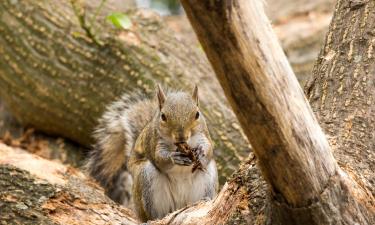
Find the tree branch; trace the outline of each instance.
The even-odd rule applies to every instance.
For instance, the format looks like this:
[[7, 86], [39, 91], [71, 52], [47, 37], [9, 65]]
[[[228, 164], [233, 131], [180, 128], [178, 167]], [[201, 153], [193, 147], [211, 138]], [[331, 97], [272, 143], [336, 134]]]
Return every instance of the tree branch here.
[[222, 86], [246, 134], [253, 146], [256, 154], [259, 158], [259, 163], [263, 174], [275, 193], [281, 193], [288, 203], [296, 206], [307, 204], [323, 190], [329, 179], [335, 173], [336, 165], [327, 141], [312, 112], [281, 48], [264, 13], [261, 1], [218, 1], [214, 3], [205, 3], [195, 0], [184, 0], [183, 4]]
[[267, 221], [273, 224], [351, 224], [355, 222], [361, 224], [373, 224], [375, 220], [375, 202], [373, 196], [363, 187], [359, 185], [338, 167], [332, 153], [327, 140], [319, 125], [273, 32], [270, 24], [264, 13], [262, 1], [232, 0], [215, 1], [181, 0], [185, 10], [212, 65], [228, 99], [244, 131], [253, 147], [254, 153], [258, 158], [262, 173], [272, 190], [270, 207]]

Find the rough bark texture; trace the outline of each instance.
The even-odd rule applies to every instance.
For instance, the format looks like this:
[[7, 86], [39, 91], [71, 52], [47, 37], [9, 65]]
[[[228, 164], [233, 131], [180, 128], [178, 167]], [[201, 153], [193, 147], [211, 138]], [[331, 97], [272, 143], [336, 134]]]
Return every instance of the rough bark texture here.
[[[281, 193], [289, 203], [296, 206], [307, 204], [315, 195], [321, 191], [335, 170], [335, 163], [327, 142], [311, 111], [300, 87], [264, 14], [261, 3], [247, 3], [243, 1], [212, 4], [189, 0], [183, 2], [184, 7], [191, 22], [215, 70], [219, 80], [237, 116], [259, 159], [262, 172], [276, 193]], [[294, 182], [294, 186], [289, 185]]]
[[[192, 218], [194, 222], [198, 217], [203, 223], [207, 221], [220, 222], [224, 221], [228, 224], [352, 224], [374, 224], [373, 174], [371, 169], [373, 165], [374, 133], [373, 121], [374, 115], [373, 105], [374, 97], [373, 73], [374, 58], [372, 54], [373, 35], [374, 3], [369, 1], [352, 1], [346, 0], [338, 2], [334, 18], [323, 50], [314, 71], [314, 79], [308, 84], [306, 89], [314, 110], [318, 115], [319, 120], [330, 136], [331, 146], [340, 166], [345, 170], [349, 177], [339, 169], [329, 178], [323, 190], [310, 204], [299, 207], [293, 207], [287, 202], [283, 202], [279, 195], [274, 198], [269, 197], [266, 186], [254, 164], [254, 159], [244, 164], [239, 173], [235, 174], [233, 180], [237, 181], [241, 188], [237, 189], [236, 184], [228, 185], [220, 195], [225, 207], [216, 207], [225, 213], [222, 220], [213, 220], [211, 215], [222, 216], [210, 211], [215, 204], [203, 203], [197, 204], [199, 210], [194, 213], [194, 209], [187, 208], [166, 217], [164, 223], [173, 220], [175, 225]], [[1, 202], [6, 200], [7, 204], [0, 204], [0, 207], [12, 207], [13, 214], [5, 214], [13, 216], [25, 209], [23, 204], [15, 205], [19, 202], [25, 202], [33, 207], [33, 201], [18, 201], [8, 205], [10, 199], [1, 196]], [[11, 174], [17, 174], [19, 169], [12, 167], [4, 172], [4, 179], [0, 178], [0, 182], [8, 187], [0, 190], [12, 190], [16, 195], [21, 193], [14, 190], [10, 181]], [[62, 209], [66, 209], [65, 203], [71, 208], [71, 202], [79, 202], [76, 198], [63, 198]], [[79, 205], [79, 210], [69, 214], [74, 220], [67, 223], [79, 221], [74, 215], [78, 212], [92, 212], [92, 209], [82, 209]], [[25, 186], [14, 184], [21, 190], [29, 189], [36, 182], [32, 181]], [[25, 176], [20, 176], [28, 182], [30, 178], [27, 172], [21, 171]], [[51, 210], [62, 215], [66, 212], [71, 212], [67, 210]], [[226, 198], [227, 190], [234, 194]], [[183, 215], [184, 211], [188, 212], [189, 218]], [[235, 212], [226, 220], [226, 215]], [[366, 193], [366, 187], [373, 191]], [[52, 223], [44, 219], [46, 225]], [[43, 187], [39, 187], [35, 190], [40, 189], [43, 193]], [[12, 156], [10, 152], [0, 156], [8, 155]], [[156, 224], [164, 224], [159, 221], [155, 221]], [[232, 190], [241, 190], [239, 196], [237, 191]], [[39, 168], [37, 172], [44, 171]]]
[[372, 194], [350, 177], [337, 166], [328, 143], [315, 118], [280, 47], [267, 19], [264, 14], [261, 1], [228, 1], [206, 2], [195, 0], [184, 0], [182, 3], [203, 47], [230, 102], [259, 160], [259, 165], [272, 191], [272, 199], [268, 216], [267, 222], [274, 224], [373, 224], [375, 220], [375, 201]]
[[359, 1], [339, 0], [336, 5], [334, 17], [331, 23], [324, 47], [323, 47], [313, 72], [314, 75], [305, 88], [309, 100], [322, 126], [329, 137], [334, 155], [341, 166], [355, 175], [359, 181], [375, 195], [375, 84], [375, 58], [374, 54], [375, 36], [375, 1]]
[[[6, 0], [0, 2], [0, 84], [0, 95], [15, 115], [22, 123], [43, 131], [64, 136], [87, 146], [91, 141], [90, 136], [98, 118], [104, 110], [105, 105], [123, 93], [139, 91], [152, 94], [154, 90], [154, 83], [159, 82], [173, 88], [191, 88], [195, 83], [199, 83], [203, 108], [216, 146], [215, 155], [219, 165], [221, 184], [236, 169], [239, 163], [249, 152], [249, 146], [232, 112], [227, 106], [219, 84], [213, 78], [212, 71], [203, 55], [172, 36], [170, 31], [162, 25], [160, 18], [147, 11], [128, 11], [133, 26], [127, 30], [112, 29], [110, 24], [105, 21], [105, 16], [116, 10], [109, 5], [104, 6], [91, 27], [91, 39], [77, 20], [82, 16], [82, 6], [75, 4], [76, 13], [69, 1], [52, 0], [48, 1], [16, 1]], [[91, 1], [85, 10], [86, 26], [92, 19], [95, 6], [101, 1]]]
[[[80, 172], [73, 168], [64, 166], [58, 163], [49, 161], [28, 153], [20, 149], [13, 148], [0, 144], [0, 187], [2, 191], [0, 195], [0, 221], [6, 224], [59, 224], [63, 225], [80, 224], [118, 224], [131, 225], [140, 223], [131, 211], [113, 202], [103, 194], [103, 190], [97, 184]], [[208, 202], [200, 202], [170, 214], [161, 220], [149, 222], [150, 225], [204, 224], [208, 225], [217, 224], [223, 224], [237, 207], [247, 201], [247, 192], [256, 191], [256, 187], [242, 179], [249, 176], [255, 167], [255, 161], [252, 155], [234, 175], [228, 182], [215, 200]]]
[[58, 163], [49, 161], [28, 153], [20, 149], [12, 149], [0, 143], [0, 187], [1, 191], [0, 196], [0, 220], [2, 224], [67, 224], [122, 224], [131, 225], [139, 224], [132, 212], [115, 203], [106, 197], [102, 189], [94, 182], [90, 179], [88, 179], [80, 172], [73, 168], [64, 166]]

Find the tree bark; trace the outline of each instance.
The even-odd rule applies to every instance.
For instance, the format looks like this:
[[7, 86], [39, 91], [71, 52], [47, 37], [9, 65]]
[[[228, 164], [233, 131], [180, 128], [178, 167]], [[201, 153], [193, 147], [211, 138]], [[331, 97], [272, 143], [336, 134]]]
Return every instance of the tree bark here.
[[129, 210], [115, 203], [106, 197], [102, 189], [92, 180], [87, 178], [80, 172], [73, 168], [64, 166], [58, 163], [49, 161], [36, 156], [19, 149], [13, 149], [0, 143], [0, 187], [1, 191], [0, 196], [0, 221], [4, 224], [77, 224], [123, 224], [132, 225], [139, 224], [133, 213]]
[[[248, 155], [250, 147], [243, 134], [234, 115], [227, 105], [218, 82], [212, 79], [212, 71], [203, 54], [173, 37], [168, 29], [164, 27], [160, 18], [147, 11], [131, 11], [127, 12], [134, 26], [126, 30], [113, 28], [105, 19], [108, 14], [117, 11], [108, 4], [104, 5], [91, 28], [87, 28], [100, 1], [90, 1], [90, 5], [84, 7], [75, 2], [75, 9], [69, 1], [52, 0], [48, 1], [16, 1], [6, 0], [0, 2], [0, 95], [12, 112], [22, 123], [43, 131], [65, 137], [87, 146], [91, 144], [91, 133], [106, 105], [124, 93], [143, 92], [153, 96], [155, 81], [173, 88], [192, 88], [195, 83], [199, 83], [203, 109], [209, 125], [212, 137], [215, 142], [215, 157], [218, 163], [221, 184], [235, 171], [240, 161]], [[78, 18], [85, 18], [85, 24], [80, 24]], [[89, 36], [86, 30], [91, 30]]]
[[[21, 149], [13, 148], [0, 144], [0, 186], [1, 190], [0, 197], [0, 220], [6, 224], [59, 224], [63, 225], [80, 224], [122, 224], [131, 225], [140, 223], [134, 214], [129, 210], [111, 201], [104, 193], [103, 189], [91, 179], [87, 177], [76, 169], [53, 162], [28, 153]], [[255, 160], [252, 156], [228, 182], [215, 200], [207, 202], [202, 201], [173, 213], [158, 221], [149, 221], [150, 225], [204, 224], [208, 225], [224, 223], [235, 209], [245, 198], [245, 188], [250, 188], [252, 184], [246, 184], [242, 178], [248, 176], [247, 172], [255, 168]]]
[[[355, 161], [350, 160], [346, 157], [348, 145], [360, 153], [359, 160], [370, 168], [374, 159], [363, 159], [373, 148], [373, 129], [372, 125], [374, 116], [373, 101], [374, 87], [370, 76], [375, 73], [366, 73], [367, 69], [372, 67], [373, 63], [372, 50], [372, 31], [374, 3], [367, 2], [353, 5], [353, 1], [338, 1], [334, 19], [331, 26], [331, 30], [326, 41], [325, 49], [333, 50], [338, 60], [332, 60], [332, 55], [323, 50], [316, 67], [314, 79], [307, 85], [307, 90], [314, 109], [318, 112], [326, 107], [325, 101], [331, 97], [335, 107], [333, 111], [325, 111], [337, 121], [335, 126], [330, 127], [330, 117], [325, 114], [318, 114], [321, 122], [326, 124], [328, 131], [341, 135], [330, 139], [335, 154], [340, 151], [343, 157], [338, 157], [339, 165], [345, 169], [348, 175], [335, 165], [335, 173], [330, 176], [322, 190], [314, 197], [315, 189], [307, 189], [312, 195], [312, 201], [308, 202], [310, 197], [299, 196], [300, 190], [292, 190], [288, 193], [296, 194], [298, 198], [291, 198], [297, 202], [307, 200], [308, 204], [296, 207], [290, 204], [288, 196], [281, 191], [276, 192], [274, 186], [279, 185], [295, 185], [285, 181], [276, 180], [271, 182], [267, 179], [268, 185], [272, 187], [272, 193], [266, 197], [267, 189], [264, 181], [260, 178], [259, 173], [254, 164], [255, 160], [252, 156], [233, 177], [219, 194], [220, 201], [215, 200], [211, 203], [199, 203], [192, 207], [185, 208], [169, 215], [161, 221], [150, 222], [156, 224], [178, 224], [187, 223], [194, 224], [198, 221], [204, 224], [217, 224], [223, 222], [230, 224], [356, 224], [374, 224], [374, 201], [372, 193], [366, 191], [366, 186], [375, 186], [370, 183], [362, 183], [365, 179], [360, 176], [362, 165]], [[281, 67], [275, 67], [279, 70], [269, 70], [268, 65], [264, 67], [253, 67], [259, 70], [260, 77], [255, 77], [253, 73], [246, 71], [250, 78], [247, 85], [251, 82], [253, 89], [259, 90], [259, 83], [254, 83], [255, 78], [261, 80], [267, 78], [270, 83], [265, 83], [266, 89], [273, 85], [273, 80], [282, 83], [286, 83], [290, 86], [295, 86], [296, 81], [292, 77], [292, 72], [288, 69], [285, 74], [279, 73], [289, 66]], [[259, 111], [271, 108], [269, 115], [273, 115], [274, 125], [280, 125], [280, 119], [291, 115], [289, 111], [293, 112], [295, 105], [291, 105], [288, 109], [281, 112], [286, 115], [275, 115], [276, 108], [288, 104], [288, 101], [299, 102], [298, 108], [306, 109], [307, 105], [301, 98], [302, 93], [298, 92], [293, 97], [284, 101], [276, 102], [274, 106], [265, 101], [255, 107]], [[275, 162], [287, 153], [302, 153], [307, 158], [311, 156], [310, 151], [314, 150], [314, 145], [301, 146], [301, 152], [293, 148], [293, 142], [281, 143], [275, 148], [277, 152], [270, 151], [269, 156], [263, 155], [259, 158], [260, 164], [267, 165], [263, 157], [268, 157]], [[241, 7], [231, 11], [231, 17], [220, 17], [224, 19], [236, 18], [237, 13], [248, 9], [245, 4], [254, 4], [255, 1], [230, 1], [233, 5], [227, 4], [228, 7], [241, 3]], [[234, 70], [235, 72], [246, 67], [246, 63], [238, 62], [238, 53], [242, 48], [233, 48], [234, 51], [223, 51], [223, 56], [234, 54], [232, 63], [238, 63], [239, 68]], [[343, 87], [341, 93], [345, 92], [344, 98], [338, 97], [333, 101], [335, 96], [340, 96], [340, 88], [335, 88], [332, 78], [337, 75], [331, 71], [338, 71], [340, 82], [342, 78], [347, 83], [342, 83]], [[255, 35], [254, 31], [259, 26], [253, 26], [241, 33], [225, 33], [223, 37], [228, 34], [236, 34], [229, 40], [236, 41], [236, 35]], [[352, 121], [342, 124], [342, 119], [333, 114], [336, 110], [340, 113], [349, 113], [354, 116]], [[244, 48], [248, 50], [248, 54], [244, 59], [254, 61], [263, 62], [253, 53], [254, 49]], [[255, 42], [261, 47], [255, 50], [261, 51], [270, 43], [268, 37]], [[0, 179], [1, 184], [6, 183], [9, 187], [10, 174], [16, 174], [13, 166], [6, 174], [5, 179]], [[358, 73], [351, 73], [351, 69], [357, 65], [358, 57], [365, 60], [368, 55], [367, 62], [359, 65]], [[350, 96], [351, 91], [356, 90], [357, 86], [367, 94], [353, 97]], [[303, 169], [310, 169], [310, 163], [300, 163], [300, 157], [296, 157], [296, 164]], [[298, 144], [313, 137], [308, 135], [303, 137], [297, 132], [291, 138], [299, 137]], [[363, 87], [356, 83], [351, 82], [352, 77], [357, 78], [362, 77], [360, 81], [369, 83]], [[200, 15], [210, 19], [211, 14], [229, 11], [206, 11]], [[266, 140], [266, 147], [272, 144], [274, 140], [268, 140], [264, 138], [264, 133], [260, 132], [256, 135], [261, 135], [260, 140]], [[79, 207], [80, 211], [70, 214], [69, 223], [77, 222], [77, 218], [73, 217], [83, 209]], [[26, 207], [21, 204], [12, 208], [11, 212], [17, 212]], [[255, 39], [250, 38], [240, 43], [242, 47], [246, 46]], [[369, 134], [364, 145], [360, 138], [362, 133]], [[322, 163], [333, 160], [328, 158], [317, 160], [317, 167]], [[282, 136], [289, 134], [271, 130], [270, 134]], [[264, 53], [264, 58], [269, 60], [270, 65], [274, 65], [274, 60]], [[267, 100], [260, 90], [257, 100]], [[249, 114], [254, 116], [254, 121], [263, 118], [257, 114]], [[267, 76], [269, 71], [275, 71], [273, 79]], [[284, 161], [280, 166], [287, 166], [294, 162]], [[243, 26], [237, 26], [235, 30], [246, 29], [247, 23]], [[255, 129], [260, 129], [267, 126], [260, 124], [256, 124]], [[256, 150], [257, 154], [266, 148], [257, 146]], [[52, 210], [53, 213], [58, 212], [64, 217], [63, 210]], [[9, 154], [12, 158], [18, 159], [8, 153], [0, 154], [1, 158]], [[310, 177], [301, 177], [306, 182], [311, 182]], [[193, 6], [198, 7], [206, 2], [197, 2]], [[70, 207], [74, 198], [67, 201], [63, 199]], [[277, 59], [284, 61], [284, 56], [280, 53]], [[124, 214], [124, 219], [131, 219], [134, 217]], [[351, 37], [352, 45], [344, 38]], [[345, 140], [346, 137], [357, 137], [353, 140]], [[258, 10], [250, 15], [256, 15], [263, 10]], [[311, 173], [311, 179], [316, 177], [316, 172]], [[284, 171], [295, 172], [286, 168], [280, 168]], [[302, 124], [299, 130], [306, 128], [306, 124]], [[358, 137], [349, 132], [359, 132]], [[269, 93], [278, 93], [272, 88]], [[241, 14], [244, 18], [248, 18], [248, 14]], [[360, 37], [361, 28], [365, 35]], [[333, 62], [341, 65], [340, 70]], [[283, 89], [279, 86], [278, 90], [281, 94]], [[184, 4], [195, 2], [186, 0]], [[221, 20], [211, 20], [220, 24]], [[212, 38], [220, 38], [220, 36], [208, 36]], [[227, 45], [218, 45], [225, 49]], [[317, 153], [314, 157], [319, 157], [321, 153]], [[18, 167], [23, 165], [20, 159]], [[307, 171], [297, 171], [295, 173], [303, 173]], [[290, 178], [290, 174], [286, 174], [285, 178]], [[349, 55], [358, 56], [350, 59]], [[353, 112], [359, 112], [364, 114], [358, 115]], [[345, 31], [347, 25], [351, 30]], [[264, 166], [263, 171], [270, 169]], [[351, 48], [354, 55], [349, 54]], [[270, 174], [277, 173], [277, 171], [271, 171]], [[268, 173], [264, 173], [265, 177], [269, 177]], [[90, 207], [85, 211], [93, 211]], [[266, 25], [266, 35], [269, 30]], [[300, 112], [295, 112], [295, 115], [300, 115]], [[301, 116], [301, 121], [307, 118]], [[261, 120], [262, 124], [269, 122]], [[229, 25], [226, 29], [234, 28]], [[350, 23], [350, 21], [357, 21], [357, 23]], [[213, 29], [209, 25], [206, 29]], [[248, 55], [255, 55], [254, 59]], [[296, 90], [289, 90], [292, 94]], [[345, 141], [338, 141], [342, 137]], [[29, 176], [24, 180], [31, 180]], [[254, 22], [250, 19], [244, 21]], [[0, 204], [2, 206], [9, 206], [6, 204]], [[364, 105], [369, 100], [370, 104]], [[36, 169], [40, 174], [41, 169]], [[241, 20], [229, 20], [236, 22]], [[370, 35], [364, 41], [366, 35]], [[279, 75], [284, 75], [290, 77], [283, 77]], [[317, 123], [312, 119], [311, 123]], [[296, 183], [297, 188], [301, 184]], [[65, 205], [59, 209], [65, 209]], [[51, 223], [45, 220], [45, 224]], [[371, 173], [368, 177], [374, 176]], [[221, 2], [216, 0], [216, 4]], [[255, 18], [265, 18], [261, 16]], [[90, 206], [95, 208], [95, 204]], [[339, 35], [335, 36], [336, 31]], [[244, 98], [243, 102], [248, 101]], [[345, 111], [348, 107], [349, 112]], [[232, 25], [237, 23], [228, 23]], [[288, 92], [287, 88], [284, 94]], [[349, 101], [348, 105], [344, 104]], [[252, 98], [254, 96], [246, 96]], [[325, 149], [321, 151], [329, 151]]]
[[339, 0], [336, 5], [335, 12], [326, 40], [314, 69], [312, 77], [305, 87], [305, 91], [315, 113], [326, 133], [330, 138], [330, 142], [333, 149], [333, 153], [340, 166], [351, 172], [361, 184], [371, 191], [375, 196], [375, 125], [374, 121], [375, 115], [375, 59], [374, 55], [375, 35], [374, 31], [375, 19], [375, 1], [359, 1]]
[[262, 173], [271, 189], [271, 211], [267, 220], [275, 224], [351, 224], [355, 222], [361, 224], [373, 224], [375, 220], [375, 202], [373, 196], [364, 188], [348, 177], [336, 164], [327, 141], [312, 112], [281, 48], [264, 13], [262, 1], [225, 1], [205, 2], [197, 0], [183, 0], [182, 3], [190, 20], [223, 88], [226, 95], [249, 140], [258, 159]]

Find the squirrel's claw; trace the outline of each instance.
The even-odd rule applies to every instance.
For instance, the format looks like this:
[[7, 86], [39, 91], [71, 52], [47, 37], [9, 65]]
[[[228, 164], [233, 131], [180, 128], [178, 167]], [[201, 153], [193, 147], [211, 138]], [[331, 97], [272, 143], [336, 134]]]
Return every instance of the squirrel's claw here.
[[171, 155], [172, 162], [177, 165], [188, 166], [192, 165], [193, 161], [186, 155], [180, 152], [173, 152]]

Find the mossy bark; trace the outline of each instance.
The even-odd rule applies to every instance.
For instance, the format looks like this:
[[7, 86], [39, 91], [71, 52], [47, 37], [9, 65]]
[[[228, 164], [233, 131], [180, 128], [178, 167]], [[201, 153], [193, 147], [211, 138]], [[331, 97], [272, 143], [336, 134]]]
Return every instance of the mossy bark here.
[[181, 40], [177, 40], [165, 26], [159, 17], [147, 11], [127, 11], [133, 25], [128, 29], [115, 29], [105, 20], [105, 16], [117, 10], [110, 5], [104, 5], [98, 16], [92, 19], [100, 1], [90, 1], [90, 5], [83, 5], [76, 1], [61, 1], [57, 0], [41, 1], [16, 1], [6, 0], [0, 2], [0, 95], [12, 112], [22, 123], [43, 131], [65, 137], [87, 146], [92, 144], [91, 134], [106, 105], [124, 93], [130, 93], [138, 91], [153, 95], [155, 81], [171, 88], [192, 88], [195, 83], [200, 85], [202, 105], [215, 146], [215, 156], [218, 163], [221, 184], [236, 169], [239, 163], [249, 152], [250, 148], [232, 112], [227, 105], [218, 82], [213, 77], [213, 73], [205, 57], [197, 46], [188, 46]]

